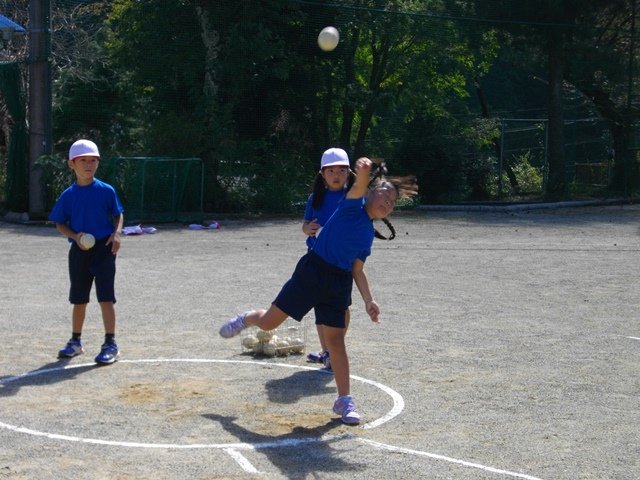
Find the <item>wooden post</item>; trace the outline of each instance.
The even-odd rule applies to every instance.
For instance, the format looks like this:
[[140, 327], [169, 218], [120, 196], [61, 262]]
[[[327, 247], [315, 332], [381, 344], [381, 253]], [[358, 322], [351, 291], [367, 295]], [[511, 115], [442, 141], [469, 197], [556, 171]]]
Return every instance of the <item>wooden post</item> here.
[[42, 171], [35, 163], [40, 156], [52, 154], [52, 113], [51, 53], [50, 4], [50, 0], [32, 0], [29, 4], [30, 25], [29, 32], [29, 137], [29, 213], [31, 218], [40, 218], [45, 216], [44, 187], [42, 183]]

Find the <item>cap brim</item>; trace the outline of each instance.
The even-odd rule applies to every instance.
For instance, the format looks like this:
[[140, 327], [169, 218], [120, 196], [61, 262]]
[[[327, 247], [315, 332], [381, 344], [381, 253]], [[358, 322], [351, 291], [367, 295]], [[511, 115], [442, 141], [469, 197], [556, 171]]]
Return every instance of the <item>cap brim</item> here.
[[322, 164], [322, 168], [333, 166], [341, 166], [350, 167], [350, 164], [347, 162], [341, 161], [337, 161], [339, 162], [334, 162], [323, 165]]

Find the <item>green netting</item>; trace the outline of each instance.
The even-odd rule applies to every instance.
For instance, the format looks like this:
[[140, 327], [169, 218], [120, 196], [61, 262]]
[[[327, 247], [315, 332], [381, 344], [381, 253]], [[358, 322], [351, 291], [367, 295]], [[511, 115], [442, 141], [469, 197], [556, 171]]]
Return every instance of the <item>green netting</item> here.
[[[629, 124], [640, 118], [640, 48], [635, 1], [588, 2], [588, 9], [548, 9], [554, 2], [488, 0], [480, 2], [324, 2], [317, 0], [288, 0], [273, 2], [134, 1], [54, 0], [47, 3], [12, 0], [1, 3], [3, 14], [27, 26], [40, 22], [29, 5], [49, 6], [50, 43], [52, 153], [64, 158], [71, 142], [79, 138], [92, 138], [103, 151], [125, 156], [202, 157], [206, 170], [203, 208], [210, 212], [298, 212], [323, 150], [331, 146], [343, 146], [354, 159], [361, 155], [386, 158], [392, 175], [416, 174], [422, 202], [569, 200], [579, 189], [581, 197], [640, 193], [640, 153]], [[150, 200], [144, 179], [138, 181], [129, 211], [137, 217], [174, 218], [184, 207], [173, 205], [169, 197]], [[30, 56], [26, 34], [21, 42], [6, 42], [0, 59], [16, 59], [25, 71], [23, 81], [39, 86], [40, 77], [29, 78]], [[317, 33], [329, 24], [341, 31], [337, 50], [323, 53], [317, 46]], [[24, 170], [8, 172], [12, 201], [24, 202]], [[0, 184], [5, 170], [9, 140], [0, 135]], [[31, 178], [32, 200], [40, 197], [39, 168]], [[45, 134], [33, 123], [30, 134], [34, 140]], [[5, 114], [3, 134], [15, 120]], [[553, 129], [544, 127], [550, 118]]]
[[25, 101], [20, 84], [20, 70], [18, 64], [14, 62], [0, 63], [0, 91], [5, 103], [12, 122], [7, 159], [5, 192], [7, 210], [22, 212], [29, 211], [29, 170], [27, 154], [27, 148], [28, 138], [26, 126], [26, 112]]
[[607, 188], [611, 181], [613, 158], [614, 153], [612, 140], [608, 124], [600, 119], [591, 118], [591, 119], [574, 120], [565, 122], [566, 138], [567, 142], [566, 153], [566, 169], [568, 184], [573, 184], [575, 189], [582, 189], [590, 187], [596, 187]]
[[191, 222], [201, 221], [203, 217], [203, 192], [204, 180], [202, 159], [196, 158], [135, 157], [117, 157], [110, 160], [110, 181], [117, 190], [125, 209], [125, 223], [172, 222]]
[[[609, 128], [606, 121], [596, 118], [565, 120], [565, 173], [567, 185], [573, 185], [574, 193], [596, 187], [607, 188], [611, 181], [613, 156], [613, 146]], [[502, 173], [508, 165], [514, 169], [523, 189], [529, 194], [534, 193], [542, 194], [548, 174], [547, 147], [547, 121], [538, 119], [501, 119], [501, 157], [499, 161], [499, 171]], [[506, 187], [502, 175], [500, 188]], [[526, 175], [521, 174], [525, 165]], [[534, 178], [540, 181], [530, 181]]]

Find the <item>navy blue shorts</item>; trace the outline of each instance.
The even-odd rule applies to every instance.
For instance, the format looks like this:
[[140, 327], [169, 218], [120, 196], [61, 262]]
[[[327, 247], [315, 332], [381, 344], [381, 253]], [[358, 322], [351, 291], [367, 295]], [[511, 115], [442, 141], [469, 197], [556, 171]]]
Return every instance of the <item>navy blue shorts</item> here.
[[351, 272], [343, 270], [326, 262], [313, 252], [307, 252], [299, 261], [292, 276], [283, 287], [273, 303], [275, 305], [291, 317], [299, 321], [313, 308], [315, 313], [316, 324], [339, 328], [345, 328], [345, 319], [346, 311], [351, 304], [351, 296], [353, 281]]
[[96, 241], [94, 247], [86, 251], [82, 250], [75, 242], [71, 243], [68, 257], [70, 282], [71, 284], [69, 298], [70, 304], [89, 304], [91, 288], [95, 279], [97, 302], [116, 302], [114, 289], [116, 266], [116, 256], [111, 251], [111, 245], [105, 245], [108, 237]]

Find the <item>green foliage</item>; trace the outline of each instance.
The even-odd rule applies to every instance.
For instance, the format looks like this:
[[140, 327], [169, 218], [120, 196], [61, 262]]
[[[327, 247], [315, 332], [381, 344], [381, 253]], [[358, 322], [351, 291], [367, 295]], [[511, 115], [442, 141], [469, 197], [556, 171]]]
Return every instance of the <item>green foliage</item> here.
[[56, 155], [44, 155], [37, 159], [36, 164], [41, 168], [42, 174], [42, 181], [45, 188], [43, 198], [48, 211], [52, 208], [61, 193], [75, 181], [75, 176], [73, 172], [68, 166], [66, 158]]
[[[394, 0], [378, 5], [352, 1], [333, 4], [280, 0], [221, 2], [145, 0], [89, 1], [57, 0], [54, 18], [54, 120], [56, 151], [66, 151], [70, 142], [81, 136], [95, 140], [103, 151], [125, 156], [201, 157], [205, 167], [205, 209], [219, 211], [269, 210], [284, 212], [305, 198], [321, 152], [329, 146], [341, 145], [354, 157], [362, 155], [385, 157], [393, 174], [417, 173], [423, 202], [439, 202], [494, 199], [497, 194], [498, 118], [543, 118], [547, 116], [549, 32], [557, 30], [564, 32], [559, 39], [566, 50], [564, 100], [575, 116], [601, 115], [617, 126], [626, 100], [625, 1], [588, 0], [586, 8], [561, 11], [557, 2], [475, 2]], [[520, 190], [531, 191], [542, 187], [534, 157], [519, 156], [511, 162]], [[342, 38], [335, 52], [321, 52], [315, 43], [318, 31], [327, 24], [338, 27]], [[616, 153], [624, 150], [624, 132], [613, 134]], [[563, 22], [561, 29], [551, 29], [544, 22]], [[503, 180], [504, 194], [512, 195], [510, 182]], [[57, 182], [54, 167], [49, 182]]]
[[118, 110], [119, 95], [118, 91], [119, 79], [114, 69], [108, 64], [103, 47], [104, 33], [103, 25], [106, 7], [101, 1], [75, 5], [69, 11], [60, 5], [53, 4], [53, 15], [55, 19], [56, 30], [53, 36], [52, 52], [54, 61], [52, 114], [53, 118], [54, 150], [66, 150], [70, 144], [78, 138], [90, 138], [103, 148], [113, 147], [130, 127], [115, 115]]
[[454, 128], [452, 123], [445, 121], [436, 122], [426, 117], [422, 117], [414, 120], [408, 125], [407, 134], [396, 152], [396, 161], [390, 164], [392, 170], [396, 162], [402, 166], [403, 171], [412, 172], [417, 176], [421, 201], [425, 203], [435, 203], [455, 201], [463, 199], [465, 194], [464, 152], [451, 134]]
[[7, 163], [5, 159], [7, 154], [4, 152], [0, 152], [0, 210], [6, 202], [6, 189], [5, 191], [7, 174], [6, 169], [6, 165]]
[[499, 181], [496, 174], [493, 181], [487, 185], [487, 190], [493, 198], [504, 200], [519, 200], [523, 196], [527, 197], [530, 196], [541, 195], [543, 188], [543, 182], [544, 178], [543, 173], [539, 167], [532, 165], [533, 157], [531, 152], [527, 151], [511, 159], [512, 168], [517, 180], [520, 191], [516, 193], [513, 189], [505, 172], [503, 172], [500, 180], [502, 185], [502, 196], [499, 195], [498, 187]]
[[201, 117], [202, 107], [206, 102], [203, 91], [203, 79], [205, 75], [204, 47], [198, 32], [199, 28], [192, 1], [165, 2], [159, 1], [137, 2], [126, 0], [114, 1], [107, 23], [108, 29], [104, 44], [106, 57], [114, 66], [120, 81], [116, 83], [119, 89], [118, 116], [127, 124], [137, 125], [142, 129], [141, 134], [129, 139], [129, 143], [137, 146], [136, 154], [147, 156], [189, 156], [200, 153], [198, 146], [206, 120]]
[[[312, 177], [300, 167], [302, 161], [299, 154], [285, 150], [276, 149], [266, 154], [267, 163], [262, 165], [258, 173], [252, 177], [251, 186], [255, 192], [254, 205], [257, 210], [262, 210], [285, 213], [302, 213], [300, 207], [308, 197], [309, 191], [307, 185], [308, 179]], [[282, 187], [287, 184], [287, 188]]]
[[305, 161], [296, 152], [259, 142], [240, 142], [236, 147], [225, 152], [225, 158], [220, 164], [218, 181], [224, 193], [224, 204], [220, 205], [225, 211], [249, 211], [253, 212], [264, 211], [288, 213], [301, 211], [299, 205], [306, 200], [309, 193], [309, 183], [314, 171], [305, 167]]
[[28, 211], [29, 204], [28, 193], [29, 177], [28, 154], [28, 137], [26, 121], [26, 104], [20, 81], [20, 70], [17, 62], [0, 63], [0, 95], [7, 113], [11, 118], [6, 159], [6, 178], [4, 183], [6, 190], [6, 202], [9, 211], [20, 212]]
[[540, 169], [532, 165], [530, 161], [531, 153], [527, 152], [515, 160], [513, 169], [517, 179], [521, 190], [525, 192], [541, 193], [543, 186], [543, 174]]

